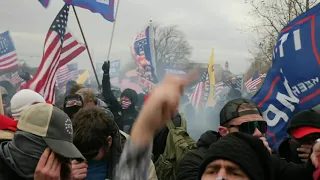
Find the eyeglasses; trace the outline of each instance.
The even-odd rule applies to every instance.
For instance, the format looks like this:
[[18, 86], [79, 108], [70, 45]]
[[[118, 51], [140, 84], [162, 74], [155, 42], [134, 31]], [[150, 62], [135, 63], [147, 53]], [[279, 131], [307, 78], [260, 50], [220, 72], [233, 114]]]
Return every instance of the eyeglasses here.
[[238, 128], [240, 132], [246, 133], [252, 135], [255, 131], [256, 128], [263, 134], [267, 132], [267, 123], [264, 121], [249, 121], [251, 122], [246, 122], [242, 123], [239, 125], [227, 125], [228, 128], [234, 127]]

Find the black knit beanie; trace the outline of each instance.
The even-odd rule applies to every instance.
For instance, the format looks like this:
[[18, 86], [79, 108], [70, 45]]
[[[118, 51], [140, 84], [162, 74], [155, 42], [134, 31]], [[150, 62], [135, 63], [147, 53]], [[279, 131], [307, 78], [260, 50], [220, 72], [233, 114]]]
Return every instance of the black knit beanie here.
[[199, 177], [198, 179], [200, 180], [205, 170], [207, 165], [214, 161], [219, 159], [228, 160], [240, 166], [244, 172], [248, 175], [251, 180], [273, 180], [273, 174], [271, 162], [271, 156], [269, 152], [260, 139], [256, 137], [239, 132], [235, 132], [223, 137], [218, 141], [210, 146], [204, 159], [204, 160], [200, 166]]

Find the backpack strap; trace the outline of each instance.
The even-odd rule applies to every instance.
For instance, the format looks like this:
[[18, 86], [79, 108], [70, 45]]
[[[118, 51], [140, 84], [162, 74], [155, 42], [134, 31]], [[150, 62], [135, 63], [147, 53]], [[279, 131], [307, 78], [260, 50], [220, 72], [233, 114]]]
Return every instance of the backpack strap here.
[[172, 130], [176, 128], [172, 121], [173, 120], [170, 120], [166, 122], [166, 125], [169, 130]]

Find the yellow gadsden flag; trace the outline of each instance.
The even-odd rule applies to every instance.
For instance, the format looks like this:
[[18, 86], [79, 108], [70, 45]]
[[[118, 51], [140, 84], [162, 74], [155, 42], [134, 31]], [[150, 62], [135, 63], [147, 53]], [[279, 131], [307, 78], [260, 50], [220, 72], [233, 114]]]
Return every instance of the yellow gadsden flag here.
[[213, 106], [214, 104], [214, 89], [215, 81], [214, 64], [214, 48], [212, 48], [212, 51], [209, 64], [208, 69], [208, 73], [210, 84], [210, 88], [209, 95], [208, 99], [207, 106]]
[[77, 84], [84, 84], [84, 83], [89, 77], [89, 71], [87, 70], [85, 70], [82, 74], [78, 76], [77, 81], [76, 79]]

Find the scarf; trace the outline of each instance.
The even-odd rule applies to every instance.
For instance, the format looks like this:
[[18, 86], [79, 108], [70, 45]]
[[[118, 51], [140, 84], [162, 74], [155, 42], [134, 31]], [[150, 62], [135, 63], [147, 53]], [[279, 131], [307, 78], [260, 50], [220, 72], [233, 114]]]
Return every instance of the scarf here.
[[121, 99], [121, 103], [122, 109], [127, 109], [131, 106], [132, 102], [129, 100], [127, 100]]
[[38, 136], [25, 132], [21, 131], [17, 131], [14, 136], [12, 140], [3, 146], [2, 151], [0, 155], [5, 157], [6, 163], [20, 176], [29, 179], [33, 179], [35, 169], [42, 154], [47, 147], [47, 146], [42, 137]]

